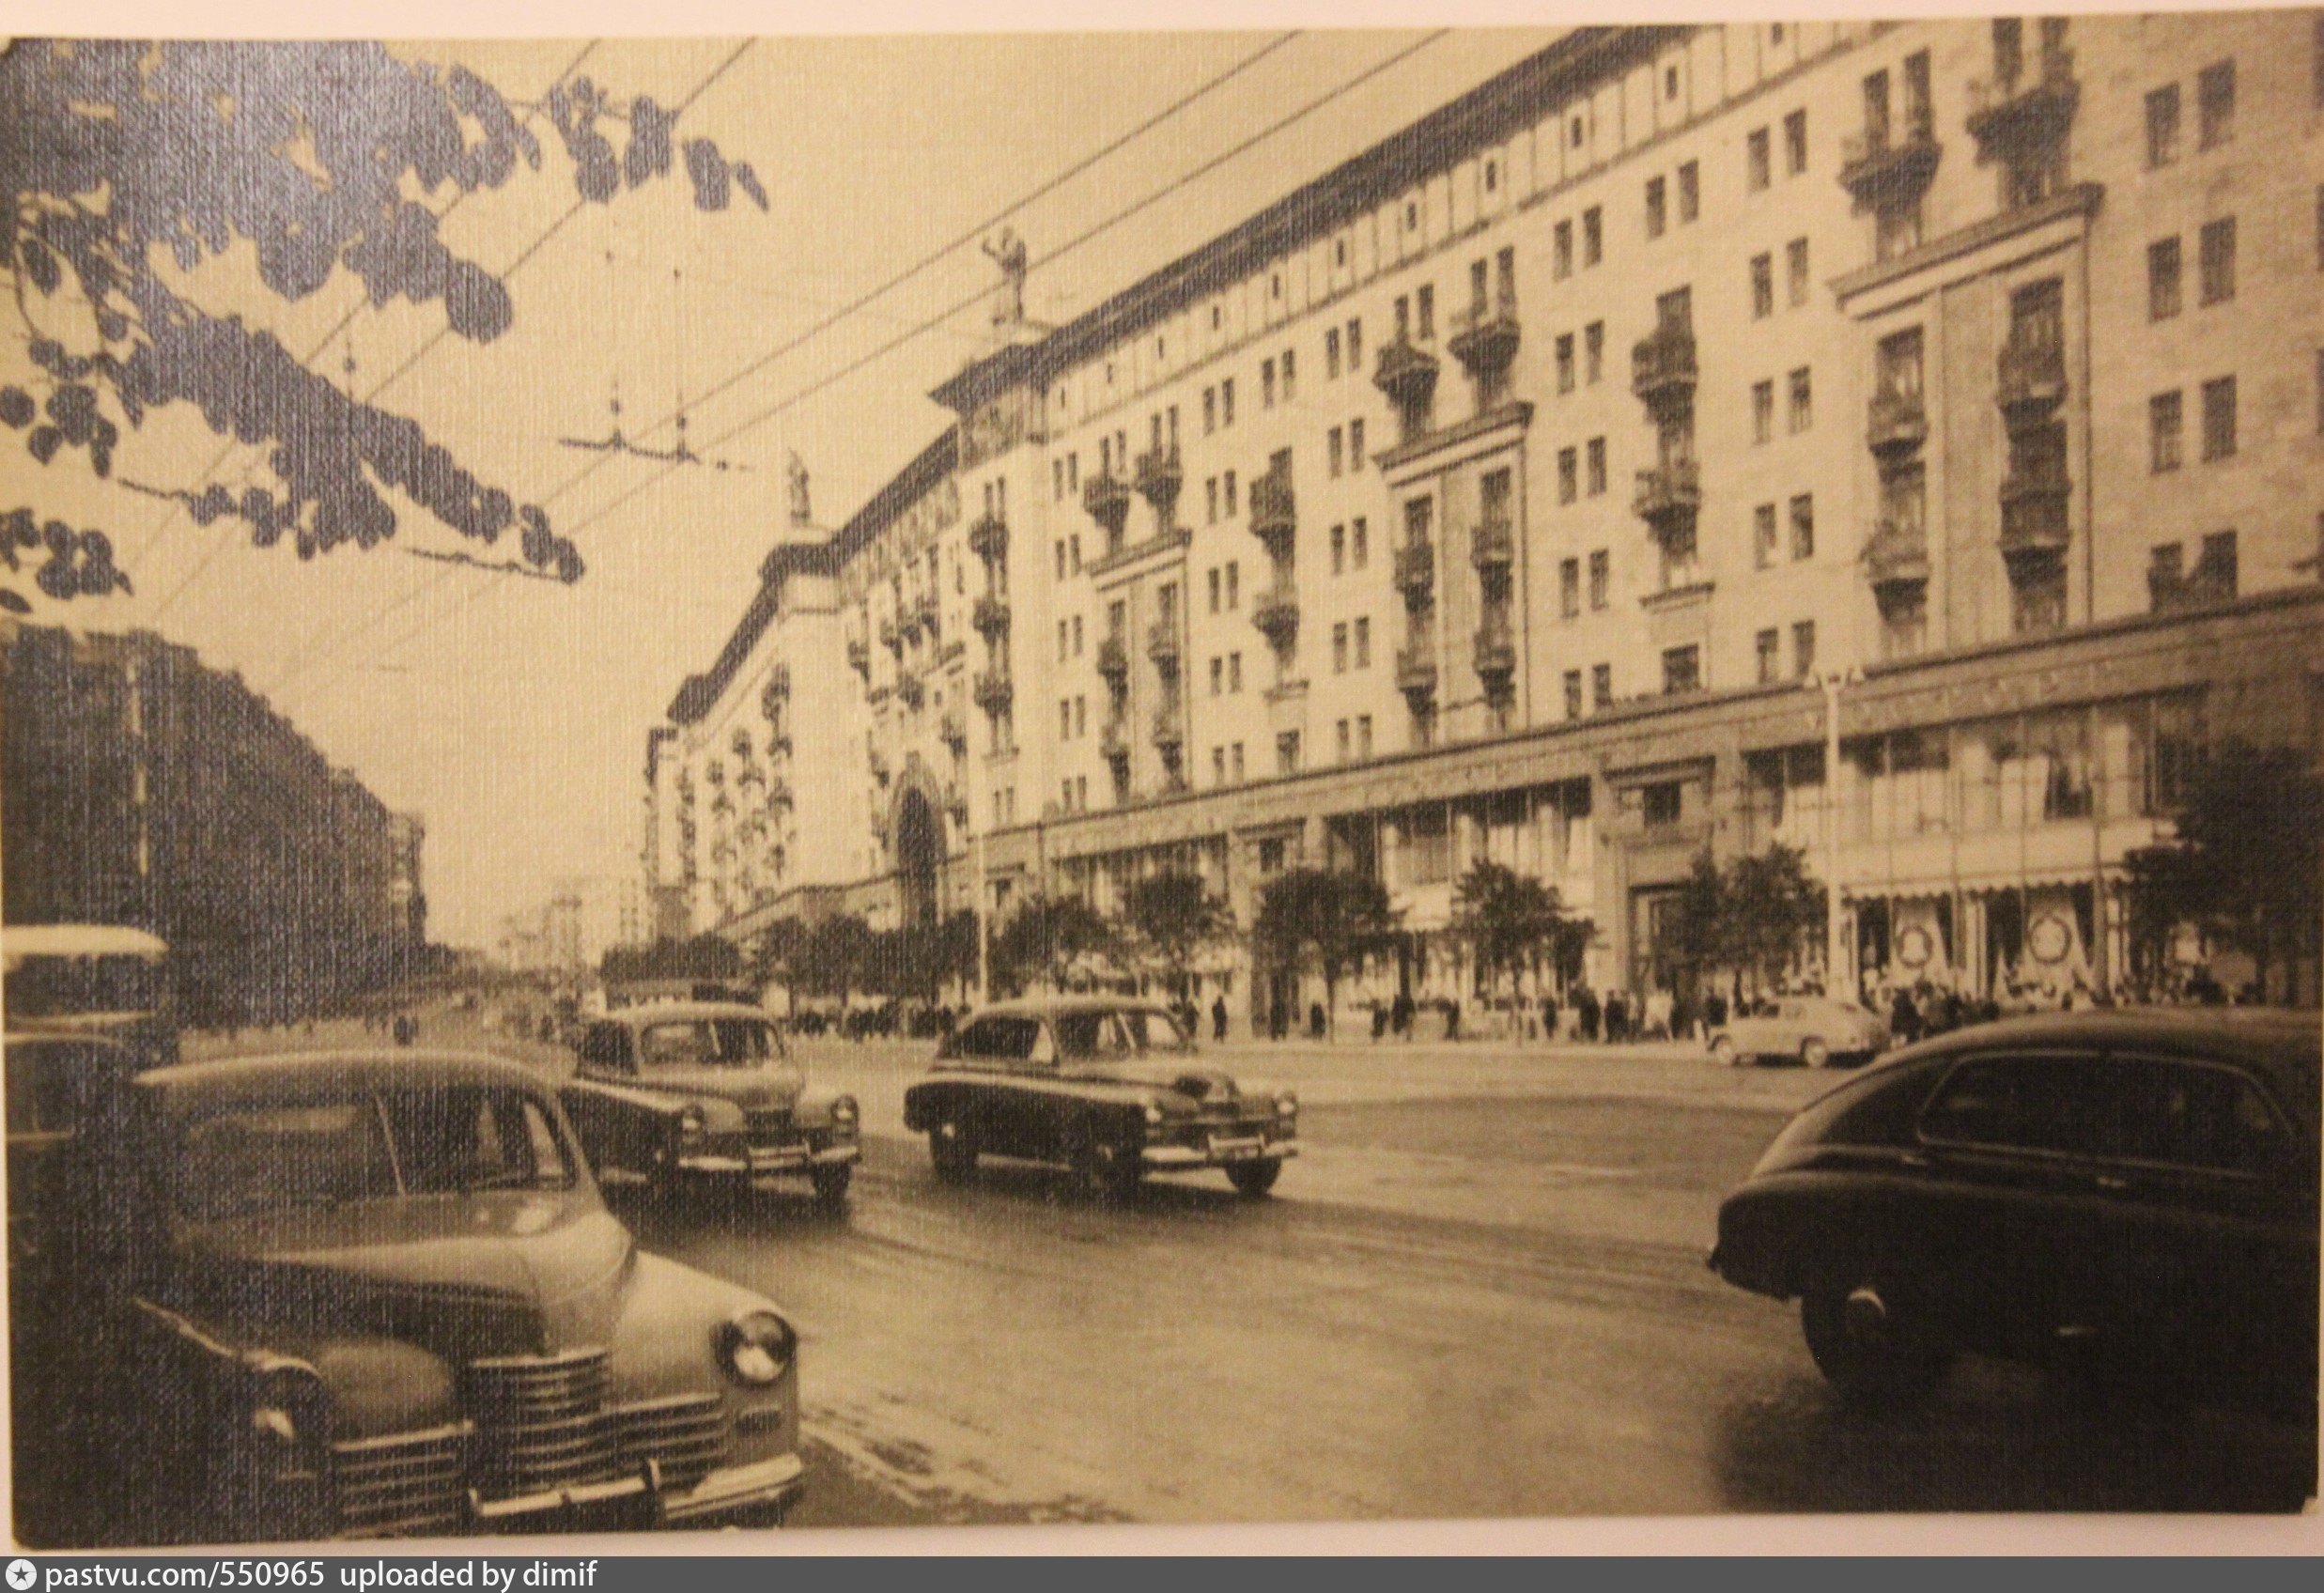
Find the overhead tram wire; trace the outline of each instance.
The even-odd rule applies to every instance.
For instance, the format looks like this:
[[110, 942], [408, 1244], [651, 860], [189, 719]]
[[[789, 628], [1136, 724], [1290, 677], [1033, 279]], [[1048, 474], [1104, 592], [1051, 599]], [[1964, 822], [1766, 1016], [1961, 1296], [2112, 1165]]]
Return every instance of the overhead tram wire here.
[[[1066, 241], [1046, 257], [1052, 261], [1061, 258], [1308, 117], [1452, 34], [1451, 28], [1438, 28], [1410, 43]], [[982, 290], [921, 321], [829, 374], [802, 387], [718, 435], [706, 446], [717, 447], [777, 417], [989, 299], [989, 290]], [[667, 479], [677, 467], [665, 466], [566, 530], [567, 535], [599, 522], [643, 492]], [[430, 617], [403, 631], [378, 651], [382, 657], [426, 631], [439, 618]], [[268, 688], [277, 693], [344, 648], [316, 662], [290, 671]], [[380, 611], [373, 620], [349, 634], [348, 642], [409, 603], [401, 602]], [[494, 588], [473, 589], [442, 617], [446, 618]], [[736, 379], [728, 379], [717, 391], [729, 389]]]
[[[354, 302], [302, 358], [302, 364], [310, 363], [340, 335], [367, 306], [367, 295], [359, 292]], [[135, 567], [187, 504], [179, 499], [164, 509], [133, 552], [125, 559], [126, 567]], [[568, 61], [540, 98], [545, 101], [549, 92], [566, 82], [604, 40], [591, 39]], [[236, 439], [227, 438], [201, 472], [202, 487], [194, 490], [194, 497], [214, 483], [218, 472], [233, 452]], [[435, 216], [439, 225], [476, 191], [462, 190]], [[221, 527], [220, 541], [230, 540], [237, 522], [230, 518]], [[523, 121], [528, 123], [540, 113], [538, 104], [526, 112]], [[244, 485], [256, 472], [255, 466], [244, 474]]]
[[[864, 293], [831, 311], [814, 324], [716, 383], [694, 402], [709, 402], [827, 331], [867, 310], [868, 306], [984, 235], [990, 228], [1054, 192], [1152, 130], [1186, 110], [1299, 37], [1299, 29], [1279, 36], [1092, 152]], [[348, 644], [429, 594], [430, 587], [417, 588], [362, 621], [317, 662], [327, 662]], [[611, 460], [611, 453], [599, 456], [538, 501], [544, 505], [554, 502]], [[314, 666], [302, 662], [304, 648], [271, 689], [281, 690]], [[646, 436], [675, 417], [674, 410], [643, 430]], [[916, 323], [911, 336], [932, 330], [926, 323]], [[452, 578], [447, 571], [433, 583], [439, 588]]]
[[[529, 264], [590, 202], [579, 197], [499, 273], [504, 284]], [[370, 404], [435, 351], [452, 334], [449, 320], [433, 332], [423, 344], [364, 394], [364, 403]], [[157, 622], [210, 566], [232, 539], [223, 536], [209, 549], [194, 570], [151, 611], [147, 624]], [[673, 120], [689, 109], [745, 54], [757, 40], [747, 37], [671, 112]], [[450, 214], [457, 199], [443, 213]]]

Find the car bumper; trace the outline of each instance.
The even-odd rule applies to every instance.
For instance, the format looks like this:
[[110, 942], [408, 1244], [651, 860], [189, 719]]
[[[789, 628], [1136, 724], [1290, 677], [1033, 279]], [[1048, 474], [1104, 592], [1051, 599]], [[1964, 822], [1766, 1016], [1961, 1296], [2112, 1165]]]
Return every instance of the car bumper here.
[[1263, 1161], [1280, 1161], [1296, 1155], [1299, 1148], [1294, 1140], [1230, 1140], [1222, 1137], [1206, 1146], [1147, 1146], [1141, 1153], [1141, 1162], [1148, 1170], [1158, 1172], [1182, 1171], [1231, 1167]]
[[675, 1165], [681, 1173], [692, 1177], [722, 1179], [768, 1177], [810, 1172], [818, 1168], [853, 1165], [861, 1158], [860, 1141], [850, 1140], [814, 1149], [805, 1144], [747, 1147], [735, 1150], [681, 1153]]
[[648, 1466], [624, 1477], [491, 1501], [471, 1493], [468, 1510], [469, 1528], [479, 1533], [581, 1533], [639, 1531], [665, 1527], [706, 1527], [776, 1523], [804, 1492], [804, 1466], [798, 1454], [787, 1454], [754, 1462], [714, 1470], [689, 1491], [663, 1491], [657, 1467]]

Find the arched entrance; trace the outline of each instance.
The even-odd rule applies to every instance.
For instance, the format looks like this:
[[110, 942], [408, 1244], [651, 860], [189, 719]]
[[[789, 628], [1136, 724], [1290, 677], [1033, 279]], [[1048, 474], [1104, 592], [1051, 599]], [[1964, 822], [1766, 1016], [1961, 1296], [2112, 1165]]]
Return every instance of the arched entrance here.
[[938, 876], [944, 855], [943, 830], [934, 802], [918, 782], [905, 783], [898, 796], [894, 819], [895, 876], [898, 894], [898, 922], [905, 927], [926, 927], [937, 922]]

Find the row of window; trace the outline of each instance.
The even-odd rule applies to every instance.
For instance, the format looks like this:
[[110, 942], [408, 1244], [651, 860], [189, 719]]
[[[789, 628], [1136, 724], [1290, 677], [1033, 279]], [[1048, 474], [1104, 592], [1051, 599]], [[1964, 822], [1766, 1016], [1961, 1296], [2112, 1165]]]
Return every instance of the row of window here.
[[[1596, 386], [1604, 378], [1605, 329], [1604, 321], [1592, 321], [1584, 328], [1581, 336], [1587, 385]], [[1576, 389], [1576, 336], [1567, 332], [1557, 336], [1555, 342], [1557, 391], [1561, 394], [1571, 394]]]
[[[1783, 678], [1781, 659], [1781, 627], [1768, 627], [1758, 630], [1755, 637], [1755, 657], [1757, 682], [1762, 685], [1775, 684]], [[1815, 673], [1817, 655], [1817, 627], [1814, 620], [1796, 621], [1790, 627], [1792, 651], [1791, 678], [1801, 680], [1810, 679]]]
[[[2228, 376], [2203, 382], [2199, 390], [2202, 408], [2202, 457], [2205, 462], [2223, 461], [2236, 456], [2238, 443], [2238, 404], [2236, 378]], [[2180, 469], [2182, 461], [2183, 393], [2176, 389], [2153, 395], [2149, 402], [2151, 471], [2161, 474]], [[2319, 380], [2324, 383], [2324, 369], [2319, 369]]]
[[[1771, 188], [1773, 178], [1773, 150], [1771, 128], [1763, 126], [1754, 130], [1746, 136], [1746, 192], [1758, 193]], [[1785, 116], [1782, 123], [1784, 146], [1784, 168], [1787, 178], [1805, 175], [1808, 165], [1808, 141], [1806, 111], [1795, 109]]]
[[[1813, 417], [1812, 368], [1801, 366], [1789, 372], [1787, 380], [1787, 426], [1789, 435], [1800, 435], [1811, 429]], [[1774, 383], [1772, 378], [1752, 384], [1751, 394], [1753, 444], [1765, 445], [1773, 441], [1776, 408]]]
[[[2236, 71], [2233, 58], [2202, 69], [2196, 78], [2197, 149], [2208, 150], [2228, 143], [2233, 138], [2236, 108]], [[2174, 164], [2181, 155], [2181, 100], [2179, 84], [2174, 82], [2149, 92], [2146, 99], [2146, 163], [2151, 170]], [[2324, 58], [2324, 37], [2319, 37], [2319, 56]], [[2319, 83], [2324, 85], [2324, 65], [2319, 66]]]
[[[1811, 297], [1809, 240], [1803, 237], [1791, 240], [1785, 247], [1786, 295], [1789, 307], [1807, 306]], [[1767, 252], [1752, 256], [1749, 262], [1753, 319], [1772, 317], [1776, 308], [1773, 253]]]
[[[2236, 294], [2237, 256], [2237, 223], [2231, 215], [2204, 224], [2198, 233], [2199, 304], [2208, 306], [2232, 301]], [[2151, 241], [2147, 251], [2150, 320], [2159, 321], [2180, 316], [2183, 308], [2183, 267], [2181, 239], [2176, 235]]]

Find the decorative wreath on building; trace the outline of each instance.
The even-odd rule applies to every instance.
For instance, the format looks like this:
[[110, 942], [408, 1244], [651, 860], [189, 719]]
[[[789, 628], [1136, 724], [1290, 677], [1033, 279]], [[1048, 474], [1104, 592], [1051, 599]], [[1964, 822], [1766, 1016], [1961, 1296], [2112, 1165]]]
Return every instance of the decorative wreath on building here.
[[1927, 967], [1932, 959], [1934, 949], [1932, 938], [1927, 929], [1916, 924], [1908, 926], [1899, 931], [1896, 939], [1897, 959], [1901, 967], [1916, 970]]
[[2052, 912], [2036, 920], [2030, 927], [2027, 940], [2028, 950], [2037, 962], [2045, 965], [2054, 965], [2064, 962], [2070, 952], [2074, 938], [2071, 927], [2061, 916]]

